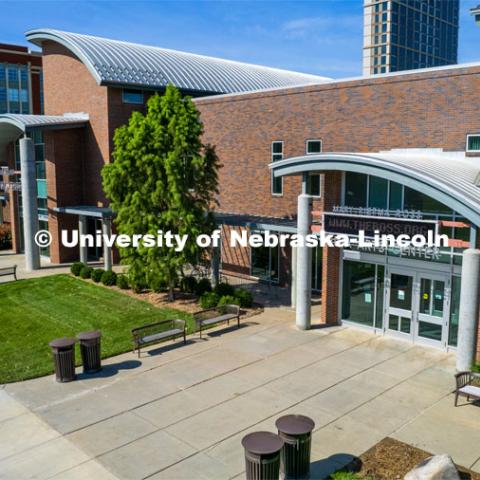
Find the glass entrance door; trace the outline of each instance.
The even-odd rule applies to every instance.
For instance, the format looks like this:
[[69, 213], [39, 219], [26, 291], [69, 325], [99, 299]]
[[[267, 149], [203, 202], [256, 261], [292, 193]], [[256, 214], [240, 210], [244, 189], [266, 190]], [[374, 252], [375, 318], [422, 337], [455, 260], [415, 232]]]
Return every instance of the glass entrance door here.
[[400, 271], [390, 272], [389, 284], [387, 316], [386, 321], [386, 327], [389, 332], [396, 335], [404, 336], [411, 336], [412, 332], [413, 308], [413, 293], [414, 277]]
[[410, 338], [413, 342], [427, 344], [444, 348], [448, 334], [448, 319], [450, 282], [444, 274], [413, 272], [407, 270], [391, 268], [388, 272], [387, 276], [385, 329], [388, 333], [405, 338]]
[[419, 274], [419, 302], [415, 334], [419, 342], [439, 346], [446, 345], [448, 318], [447, 314], [449, 306], [449, 291], [446, 280], [443, 276]]

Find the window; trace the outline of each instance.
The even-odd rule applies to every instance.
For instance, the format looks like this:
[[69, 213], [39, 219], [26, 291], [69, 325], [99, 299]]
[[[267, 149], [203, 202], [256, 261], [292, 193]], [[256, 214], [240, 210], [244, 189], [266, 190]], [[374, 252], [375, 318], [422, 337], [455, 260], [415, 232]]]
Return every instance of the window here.
[[[279, 161], [283, 159], [283, 141], [274, 141], [271, 145], [271, 158], [272, 162]], [[271, 190], [273, 195], [283, 195], [283, 177], [274, 177], [272, 172], [271, 183]]]
[[355, 207], [365, 207], [367, 204], [367, 182], [368, 178], [367, 175], [351, 172], [346, 172], [345, 177], [345, 205]]
[[137, 104], [143, 104], [144, 100], [144, 96], [142, 91], [131, 89], [123, 89], [122, 98], [124, 103]]
[[[274, 282], [279, 282], [279, 245], [275, 247], [267, 247], [263, 246], [254, 248], [251, 248], [251, 275], [265, 281]], [[253, 233], [262, 234], [262, 232], [251, 232]]]
[[342, 319], [346, 320], [370, 327], [382, 328], [383, 320], [383, 297], [382, 293], [384, 289], [384, 266], [367, 263], [363, 263], [346, 260], [343, 261], [343, 269], [342, 308]]
[[321, 153], [322, 149], [322, 141], [320, 140], [307, 140], [306, 145], [306, 153], [308, 154], [312, 154]]
[[480, 134], [475, 134], [477, 135], [467, 135], [467, 140], [466, 151], [469, 152], [480, 152]]
[[[321, 193], [321, 179], [320, 174], [309, 174], [307, 178], [307, 189], [306, 193], [313, 196], [320, 197]], [[309, 155], [321, 153], [322, 149], [322, 140], [306, 140], [306, 154]]]

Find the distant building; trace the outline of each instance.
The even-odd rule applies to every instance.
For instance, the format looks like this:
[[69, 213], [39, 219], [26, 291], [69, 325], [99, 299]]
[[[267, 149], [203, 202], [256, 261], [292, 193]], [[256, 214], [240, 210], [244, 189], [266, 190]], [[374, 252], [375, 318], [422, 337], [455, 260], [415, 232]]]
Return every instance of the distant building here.
[[475, 21], [478, 26], [480, 26], [480, 4], [470, 9], [471, 14], [475, 17]]
[[457, 64], [459, 14], [459, 0], [364, 0], [364, 46], [363, 69], [364, 75], [376, 74], [453, 64]]
[[0, 113], [43, 114], [42, 87], [42, 57], [40, 52], [31, 52], [27, 47], [0, 43]]

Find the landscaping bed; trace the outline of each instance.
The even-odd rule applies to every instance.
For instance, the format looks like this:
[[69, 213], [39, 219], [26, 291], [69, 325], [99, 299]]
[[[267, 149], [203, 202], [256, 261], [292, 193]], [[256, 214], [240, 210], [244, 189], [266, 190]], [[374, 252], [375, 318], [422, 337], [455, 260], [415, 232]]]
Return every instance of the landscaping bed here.
[[[189, 313], [193, 313], [205, 309], [230, 304], [235, 304], [240, 306], [242, 310], [242, 317], [246, 318], [261, 312], [263, 308], [253, 303], [253, 294], [245, 288], [237, 287], [224, 282], [213, 288], [209, 279], [205, 277], [200, 279], [187, 275], [180, 279], [179, 284], [174, 290], [174, 300], [170, 299], [166, 288], [162, 288], [160, 282], [153, 282], [152, 286], [145, 285], [141, 288], [132, 289], [127, 273], [117, 273], [110, 271], [105, 272], [102, 268], [94, 268], [77, 261], [71, 266], [71, 274], [90, 283], [96, 283], [118, 291], [131, 297], [148, 302], [158, 307], [173, 308]], [[188, 327], [188, 333], [192, 333], [196, 330]]]
[[[102, 331], [102, 357], [109, 357], [132, 350], [131, 328], [169, 319], [180, 318], [186, 320], [190, 331], [194, 330], [193, 319], [189, 313], [164, 306], [160, 308], [149, 303], [119, 292], [114, 288], [104, 288], [67, 275], [50, 276], [0, 284], [0, 296], [2, 303], [0, 317], [0, 384], [28, 379], [52, 373], [53, 366], [49, 341], [59, 337], [74, 336], [80, 332], [98, 329]], [[77, 365], [81, 362], [77, 348]]]
[[[433, 455], [433, 454], [391, 438], [387, 437], [360, 456], [361, 457], [352, 463], [351, 468], [355, 473], [339, 473], [332, 475], [332, 479], [339, 480], [352, 480], [356, 479], [373, 480], [392, 480], [403, 479], [405, 475], [422, 461]], [[459, 469], [461, 479], [480, 480], [480, 474], [476, 473], [459, 466], [456, 467]]]

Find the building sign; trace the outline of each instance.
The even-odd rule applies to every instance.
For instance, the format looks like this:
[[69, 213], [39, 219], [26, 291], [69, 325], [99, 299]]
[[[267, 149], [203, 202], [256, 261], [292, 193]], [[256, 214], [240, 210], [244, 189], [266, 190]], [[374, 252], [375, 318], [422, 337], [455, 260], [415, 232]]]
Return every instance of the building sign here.
[[[9, 178], [10, 177], [20, 173], [16, 171], [3, 166], [4, 167], [0, 167], [0, 191], [6, 192], [11, 191], [21, 191], [21, 182], [15, 181], [10, 181]], [[7, 178], [7, 180], [1, 180], [2, 177]]]
[[323, 229], [326, 233], [333, 234], [345, 234], [351, 236], [358, 236], [360, 230], [364, 230], [364, 236], [373, 238], [376, 233], [380, 235], [392, 235], [396, 236], [403, 235], [407, 235], [411, 237], [415, 235], [422, 235], [428, 238], [428, 231], [433, 232], [433, 238], [435, 238], [438, 228], [438, 222], [433, 220], [418, 220], [401, 218], [369, 216], [361, 216], [350, 214], [332, 213], [323, 213]]
[[6, 192], [13, 191], [21, 191], [21, 183], [19, 182], [8, 182], [0, 181], [0, 191]]
[[422, 219], [422, 212], [418, 210], [393, 210], [371, 207], [363, 207], [341, 206], [335, 205], [332, 210], [333, 213], [363, 216], [373, 216], [388, 217], [410, 219]]

